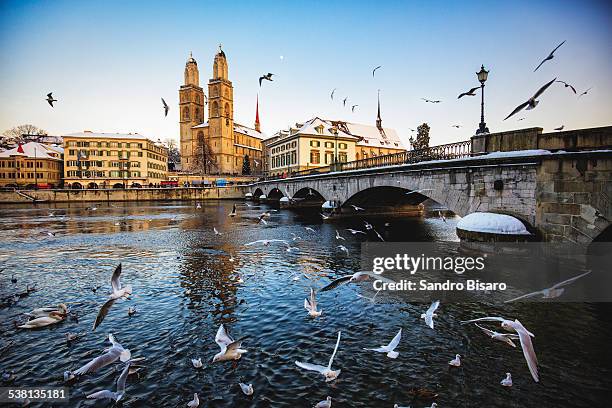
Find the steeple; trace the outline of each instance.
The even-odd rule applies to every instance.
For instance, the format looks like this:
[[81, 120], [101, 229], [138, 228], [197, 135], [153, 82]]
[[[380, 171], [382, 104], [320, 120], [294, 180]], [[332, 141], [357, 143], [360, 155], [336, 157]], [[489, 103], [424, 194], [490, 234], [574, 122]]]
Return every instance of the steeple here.
[[261, 132], [260, 128], [260, 124], [258, 108], [258, 96], [257, 94], [256, 111], [255, 121], [255, 125], [254, 127], [256, 131]]
[[382, 122], [380, 108], [380, 90], [378, 90], [378, 107], [376, 123], [376, 127], [381, 131], [382, 131]]
[[190, 56], [187, 61], [184, 72], [184, 85], [190, 85], [199, 86], [199, 72], [196, 61], [193, 57], [190, 51]]
[[222, 49], [221, 43], [219, 46], [219, 51], [216, 55], [214, 60], [213, 69], [213, 80], [228, 80], [228, 66], [225, 53]]

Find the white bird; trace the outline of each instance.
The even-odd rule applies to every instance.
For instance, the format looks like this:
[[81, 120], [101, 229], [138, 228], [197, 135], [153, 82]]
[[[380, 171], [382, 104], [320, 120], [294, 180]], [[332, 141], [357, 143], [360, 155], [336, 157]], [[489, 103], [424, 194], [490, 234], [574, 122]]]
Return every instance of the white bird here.
[[399, 356], [399, 352], [394, 351], [397, 346], [398, 346], [401, 339], [402, 329], [400, 329], [393, 339], [386, 345], [382, 346], [378, 348], [364, 348], [364, 350], [374, 351], [381, 353], [386, 353], [388, 358], [395, 359]]
[[343, 245], [338, 245], [337, 248], [346, 253], [346, 256], [350, 255], [349, 254], [349, 250]]
[[64, 320], [67, 315], [59, 311], [52, 311], [46, 316], [38, 317], [34, 319], [30, 320], [23, 324], [18, 326], [18, 328], [25, 329], [32, 329], [39, 328], [47, 326], [58, 323]]
[[313, 228], [309, 227], [305, 227], [305, 230], [315, 233], [316, 232]]
[[217, 230], [216, 227], [213, 227], [214, 234], [217, 235], [222, 235], [222, 233]]
[[512, 339], [518, 339], [519, 336], [517, 335], [506, 333], [500, 333], [483, 327], [475, 323], [476, 326], [481, 329], [484, 333], [490, 337], [495, 340], [501, 341], [513, 347], [517, 347], [516, 346]]
[[321, 401], [314, 406], [314, 408], [331, 408], [332, 404], [332, 399], [329, 395], [325, 400]]
[[115, 401], [120, 401], [123, 397], [125, 393], [125, 388], [126, 382], [128, 375], [131, 362], [128, 360], [125, 365], [125, 367], [117, 380], [116, 393], [108, 390], [102, 390], [86, 396], [87, 399], [111, 399]]
[[366, 235], [367, 235], [366, 232], [358, 230], [347, 228], [349, 229], [345, 229], [348, 231], [352, 234], [355, 235], [359, 233]]
[[194, 368], [202, 368], [203, 364], [201, 358], [196, 358], [198, 359], [191, 359], [191, 362]]
[[196, 209], [201, 209], [202, 207], [200, 203], [198, 201], [196, 204]]
[[335, 235], [336, 240], [345, 240], [345, 238], [341, 236], [338, 230], [336, 230], [336, 237]]
[[433, 302], [425, 313], [421, 314], [421, 319], [424, 319], [426, 324], [432, 329], [434, 328], [433, 318], [438, 316], [434, 313], [436, 311], [440, 304], [439, 300]]
[[557, 78], [555, 78], [549, 82], [541, 87], [536, 93], [525, 102], [516, 107], [504, 120], [509, 118], [523, 109], [530, 110], [535, 108], [540, 102], [536, 99], [543, 94], [547, 88], [555, 82]]
[[239, 381], [239, 385], [242, 391], [245, 395], [249, 396], [253, 395], [254, 391], [252, 384], [247, 384], [240, 382]]
[[448, 362], [450, 363], [447, 363], [451, 366], [458, 367], [461, 365], [461, 361], [460, 358], [461, 358], [460, 354], [456, 354], [454, 359]]
[[500, 322], [501, 326], [504, 330], [517, 332], [521, 345], [522, 351], [530, 372], [535, 382], [539, 382], [539, 378], [537, 364], [537, 357], [535, 353], [531, 339], [535, 335], [529, 331], [516, 319], [514, 321], [501, 317], [485, 317], [481, 318], [461, 322], [462, 324], [479, 322], [482, 321], [495, 321]]
[[251, 242], [244, 244], [244, 246], [250, 246], [262, 243], [261, 244], [264, 246], [270, 246], [271, 243], [278, 242], [283, 244], [287, 246], [287, 251], [290, 251], [292, 247], [290, 246], [289, 242], [285, 240], [275, 239], [265, 239], [263, 240], [259, 240]]
[[68, 310], [67, 306], [63, 303], [55, 307], [46, 307], [36, 308], [31, 311], [23, 314], [31, 318], [36, 318], [41, 317], [48, 316], [49, 313], [53, 312], [57, 312], [67, 314]]
[[417, 193], [421, 193], [427, 191], [432, 191], [432, 189], [421, 189], [417, 190], [414, 190], [406, 193], [406, 195], [408, 195]]
[[542, 289], [542, 290], [526, 294], [506, 301], [503, 303], [507, 303], [526, 298], [529, 298], [538, 296], [542, 296], [542, 298], [547, 299], [557, 298], [563, 294], [565, 290], [563, 287], [591, 273], [591, 270], [581, 274], [573, 277], [569, 279], [565, 280], [554, 285], [549, 288]]
[[510, 372], [506, 373], [506, 377], [501, 380], [500, 384], [503, 386], [507, 387], [511, 387], [513, 384], [511, 374]]
[[105, 353], [93, 359], [83, 366], [72, 373], [77, 376], [94, 372], [101, 368], [113, 363], [118, 359], [122, 362], [125, 362], [131, 359], [131, 353], [129, 349], [125, 349], [122, 345], [117, 342], [113, 334], [109, 334], [108, 339], [112, 345], [109, 349], [105, 349]]
[[321, 216], [323, 220], [327, 220], [331, 218], [331, 216], [323, 214], [324, 213], [320, 213]]
[[237, 214], [237, 209], [236, 204], [234, 204], [232, 210], [228, 215], [230, 217], [235, 217]]
[[240, 356], [248, 351], [240, 348], [245, 337], [235, 340], [229, 336], [222, 323], [219, 328], [215, 337], [215, 342], [220, 346], [220, 352], [216, 354], [213, 358], [213, 363], [218, 362], [234, 360], [238, 360], [242, 357]]
[[311, 317], [318, 317], [322, 314], [322, 310], [317, 311], [317, 304], [316, 299], [315, 292], [313, 288], [310, 288], [310, 300], [306, 299], [304, 301], [304, 306], [308, 313]]
[[292, 236], [292, 240], [294, 241], [303, 239], [301, 237], [296, 235], [296, 234], [292, 232], [291, 234]]
[[390, 279], [384, 277], [378, 274], [371, 272], [360, 271], [355, 273], [351, 275], [346, 275], [336, 279], [324, 287], [319, 290], [322, 291], [326, 291], [331, 290], [337, 287], [342, 284], [347, 283], [355, 283], [362, 282], [366, 281], [370, 279], [377, 280], [387, 283], [397, 283]]
[[373, 228], [372, 224], [368, 223], [370, 222], [364, 221], [364, 225], [366, 229], [366, 230], [370, 230], [373, 229]]
[[329, 361], [327, 367], [315, 364], [305, 363], [298, 361], [294, 362], [297, 366], [310, 371], [316, 371], [325, 376], [326, 382], [330, 382], [336, 379], [340, 374], [342, 370], [332, 370], [332, 364], [340, 343], [341, 331], [339, 331], [338, 334], [336, 345]]
[[349, 206], [353, 207], [354, 210], [358, 212], [359, 211], [365, 211], [365, 209], [361, 207], [355, 205], [351, 205]]
[[193, 400], [188, 402], [187, 405], [188, 408], [195, 408], [199, 407], [200, 401], [197, 393], [194, 393], [194, 395]]
[[120, 263], [116, 268], [113, 273], [111, 277], [111, 284], [112, 292], [110, 295], [108, 300], [103, 304], [98, 313], [94, 322], [93, 329], [94, 330], [100, 325], [108, 313], [108, 312], [116, 300], [122, 298], [128, 298], [132, 291], [131, 285], [124, 286], [123, 288], [120, 281], [120, 277], [122, 270], [122, 264]]
[[445, 217], [440, 210], [439, 212], [438, 210], [438, 215], [441, 220], [446, 223], [447, 221]]

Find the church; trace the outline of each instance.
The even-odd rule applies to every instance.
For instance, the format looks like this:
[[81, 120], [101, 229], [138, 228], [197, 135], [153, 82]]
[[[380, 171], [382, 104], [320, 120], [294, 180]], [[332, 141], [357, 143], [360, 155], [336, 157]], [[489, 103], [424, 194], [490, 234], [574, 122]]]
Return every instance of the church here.
[[[180, 86], [179, 93], [181, 166], [183, 171], [199, 174], [237, 175], [246, 174], [260, 174], [263, 170], [262, 152], [263, 148], [262, 140], [266, 137], [260, 130], [258, 107], [257, 103], [254, 127], [248, 127], [235, 122], [233, 101], [234, 89], [228, 75], [228, 62], [225, 54], [219, 45], [219, 50], [214, 59], [212, 77], [208, 82], [208, 98], [199, 83], [199, 73], [197, 61], [190, 55], [186, 63], [184, 74], [184, 84]], [[206, 107], [208, 107], [208, 121], [204, 120]]]

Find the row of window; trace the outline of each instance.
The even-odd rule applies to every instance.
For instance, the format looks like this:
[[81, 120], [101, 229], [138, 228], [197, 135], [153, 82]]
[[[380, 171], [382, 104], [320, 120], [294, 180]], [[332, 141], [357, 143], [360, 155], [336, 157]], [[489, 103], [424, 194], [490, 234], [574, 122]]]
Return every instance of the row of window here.
[[284, 144], [280, 146], [276, 147], [271, 150], [272, 155], [273, 154], [290, 149], [291, 148], [296, 148], [298, 142], [294, 141], [293, 142]]
[[100, 142], [78, 141], [68, 141], [65, 146], [72, 147], [99, 147], [122, 148], [136, 148], [143, 149], [143, 143], [129, 142], [104, 142], [98, 141]]
[[[321, 155], [319, 150], [311, 150], [310, 155], [310, 164], [321, 164]], [[334, 162], [333, 158], [335, 153], [326, 150], [324, 157], [324, 164], [330, 165]], [[338, 161], [345, 163], [349, 160], [346, 152], [339, 152], [338, 155]]]
[[[31, 172], [0, 172], [0, 179], [29, 179], [33, 180], [38, 179], [42, 180], [45, 176], [45, 173], [35, 172], [37, 173]], [[49, 172], [46, 178], [49, 179], [60, 179], [60, 174], [58, 173]]]
[[[322, 143], [318, 140], [311, 140], [310, 142], [310, 146], [313, 147], [320, 147]], [[334, 148], [334, 142], [328, 141], [327, 140], [324, 144], [325, 149], [326, 148]], [[347, 149], [347, 143], [341, 142], [339, 143], [338, 144], [338, 148], [341, 149]]]
[[60, 163], [55, 161], [48, 161], [50, 162], [42, 161], [36, 161], [36, 165], [34, 160], [23, 161], [7, 160], [0, 160], [0, 168], [34, 168], [35, 165], [39, 169], [45, 168], [54, 169], [60, 169]]
[[97, 156], [101, 157], [104, 156], [110, 157], [111, 156], [116, 156], [123, 159], [127, 159], [132, 155], [136, 157], [143, 157], [143, 151], [132, 151], [134, 152], [126, 151], [119, 151], [111, 150], [113, 151], [108, 151], [88, 150], [90, 151], [81, 150], [81, 151], [73, 149], [68, 149], [68, 156], [76, 156], [80, 153], [82, 157]]
[[274, 168], [286, 166], [297, 165], [297, 155], [296, 151], [291, 151], [293, 152], [289, 152], [276, 156], [274, 156], [270, 159], [272, 160], [271, 167]]

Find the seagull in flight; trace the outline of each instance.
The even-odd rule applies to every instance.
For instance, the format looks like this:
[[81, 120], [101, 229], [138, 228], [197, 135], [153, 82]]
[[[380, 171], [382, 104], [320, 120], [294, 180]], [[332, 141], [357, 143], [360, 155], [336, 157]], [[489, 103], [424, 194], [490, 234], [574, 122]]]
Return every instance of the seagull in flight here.
[[271, 73], [269, 73], [262, 75], [259, 79], [259, 84], [261, 88], [262, 82], [263, 80], [272, 81], [273, 81], [272, 76], [275, 74]]
[[262, 243], [263, 246], [269, 246], [271, 243], [278, 242], [282, 243], [288, 247], [290, 247], [289, 243], [285, 240], [275, 239], [262, 239], [264, 240], [259, 240], [251, 242], [243, 245], [246, 246], [250, 246]]
[[345, 252], [346, 256], [349, 256], [349, 250], [343, 245], [338, 245], [337, 248], [344, 252]]
[[335, 235], [336, 240], [345, 240], [345, 238], [341, 236], [338, 230], [336, 230], [336, 237]]
[[350, 275], [346, 275], [341, 277], [334, 280], [330, 283], [319, 290], [321, 292], [328, 291], [334, 289], [339, 286], [346, 283], [357, 283], [366, 281], [371, 279], [375, 280], [379, 280], [386, 283], [395, 283], [395, 281], [384, 277], [378, 274], [371, 272], [367, 272], [356, 272]]
[[220, 346], [220, 352], [213, 357], [213, 363], [218, 362], [234, 360], [239, 360], [242, 354], [246, 353], [248, 350], [241, 349], [242, 343], [246, 337], [235, 340], [229, 336], [222, 323], [215, 337], [215, 342]]
[[361, 207], [354, 205], [349, 205], [356, 211], [365, 211], [365, 209]]
[[591, 87], [590, 87], [579, 95], [579, 98], [584, 95], [588, 95], [586, 94], [593, 88]]
[[169, 107], [164, 99], [165, 98], [161, 98], [162, 103], [164, 108], [165, 116], [166, 118], [169, 111]]
[[455, 124], [455, 125], [450, 126], [456, 128], [457, 128], [457, 129], [461, 127], [461, 125], [459, 125]]
[[406, 193], [406, 195], [408, 195], [416, 193], [421, 193], [427, 191], [432, 191], [432, 189], [421, 189], [417, 190], [414, 190]]
[[482, 330], [486, 335], [495, 340], [501, 341], [511, 346], [512, 347], [516, 348], [516, 346], [512, 339], [518, 339], [518, 335], [507, 333], [500, 333], [493, 330], [488, 329], [479, 325], [475, 323], [476, 327]]
[[569, 87], [573, 92], [575, 94], [577, 94], [577, 92], [574, 86], [571, 85], [564, 81], [558, 80], [556, 82], [564, 84], [564, 87], [567, 88]]
[[564, 125], [561, 126], [553, 129], [556, 131], [562, 131], [564, 129]]
[[354, 114], [355, 108], [359, 106], [357, 103], [356, 105], [352, 105], [351, 108], [351, 110]]
[[523, 295], [506, 301], [503, 303], [508, 303], [516, 301], [522, 299], [535, 297], [540, 296], [544, 299], [552, 299], [561, 296], [566, 289], [562, 287], [570, 284], [583, 277], [591, 273], [591, 271], [586, 272], [568, 279], [558, 283], [548, 288], [543, 289], [539, 291], [534, 292]]
[[346, 106], [346, 103], [348, 99], [348, 97], [345, 97], [343, 100], [343, 106]]
[[331, 218], [331, 216], [323, 214], [324, 213], [320, 213], [321, 216], [323, 220], [327, 220]]
[[561, 43], [554, 49], [550, 53], [545, 59], [541, 61], [539, 65], [535, 68], [534, 72], [536, 72], [545, 62], [554, 58], [554, 52], [563, 45], [566, 41], [565, 40]]
[[438, 215], [441, 220], [446, 223], [447, 221], [445, 217], [441, 211], [438, 211]]
[[336, 379], [340, 374], [342, 370], [332, 370], [332, 366], [334, 358], [337, 352], [340, 342], [341, 337], [341, 333], [339, 330], [336, 344], [334, 350], [328, 363], [327, 367], [315, 364], [308, 363], [304, 363], [299, 361], [295, 361], [295, 364], [299, 367], [311, 371], [316, 371], [325, 376], [326, 382], [330, 382]]
[[531, 338], [536, 336], [529, 331], [516, 319], [514, 321], [501, 317], [484, 317], [482, 318], [474, 319], [462, 322], [462, 324], [479, 322], [484, 321], [495, 321], [500, 322], [502, 328], [508, 331], [513, 331], [518, 334], [522, 350], [530, 372], [535, 382], [539, 382], [539, 378], [537, 364], [538, 364], [536, 355], [533, 346]]
[[358, 230], [347, 228], [349, 229], [345, 229], [348, 231], [352, 234], [355, 235], [360, 233], [366, 235], [367, 235], [366, 232]]
[[440, 300], [437, 300], [433, 302], [425, 313], [421, 314], [421, 319], [424, 319], [426, 324], [432, 329], [434, 329], [434, 325], [433, 318], [438, 316], [434, 313], [436, 311], [440, 304]]
[[504, 120], [509, 118], [520, 111], [524, 109], [529, 110], [534, 109], [538, 105], [539, 101], [535, 100], [544, 93], [548, 87], [552, 85], [556, 81], [556, 77], [554, 79], [544, 85], [530, 98], [525, 102], [516, 107]]
[[364, 350], [373, 351], [382, 353], [386, 353], [388, 358], [395, 359], [399, 356], [399, 352], [394, 351], [398, 345], [401, 339], [402, 329], [400, 329], [391, 342], [386, 345], [376, 348], [364, 348]]
[[53, 107], [53, 102], [57, 102], [58, 100], [53, 98], [52, 93], [53, 92], [51, 92], [47, 94], [47, 98], [46, 99], [50, 106]]
[[304, 306], [308, 313], [311, 317], [318, 317], [322, 314], [322, 310], [317, 310], [317, 304], [316, 299], [315, 292], [313, 288], [310, 288], [310, 300], [306, 299], [304, 301]]
[[315, 233], [316, 232], [313, 228], [309, 227], [305, 227], [305, 230]]
[[333, 102], [334, 96], [334, 94], [337, 88], [334, 88], [331, 93], [330, 96], [330, 97]]
[[117, 342], [113, 334], [112, 333], [107, 337], [112, 346], [104, 351], [105, 353], [93, 359], [89, 362], [70, 374], [77, 376], [83, 375], [88, 373], [92, 373], [104, 367], [113, 363], [118, 359], [122, 362], [128, 362], [131, 358], [131, 353], [129, 349], [125, 349], [121, 344]]
[[115, 269], [111, 277], [111, 284], [112, 292], [109, 297], [108, 300], [104, 303], [99, 311], [93, 326], [92, 331], [94, 331], [102, 322], [108, 313], [109, 310], [116, 300], [123, 298], [129, 298], [132, 292], [132, 287], [129, 285], [122, 287], [120, 280], [120, 276], [122, 271], [122, 264], [120, 263]]
[[420, 98], [427, 103], [439, 103], [442, 101], [440, 100], [432, 100], [425, 98]]
[[214, 234], [217, 235], [222, 235], [224, 234], [220, 232], [215, 228], [217, 227], [213, 227]]
[[375, 75], [376, 70], [380, 69], [383, 66], [378, 65], [380, 66], [375, 67], [372, 71], [372, 75], [374, 79]]
[[127, 361], [124, 368], [117, 381], [116, 392], [114, 392], [107, 390], [102, 390], [86, 396], [87, 399], [111, 399], [115, 401], [120, 401], [123, 397], [125, 393], [125, 388], [126, 382], [128, 375], [131, 362]]
[[469, 91], [459, 94], [459, 95], [457, 99], [459, 99], [463, 97], [464, 96], [476, 96], [475, 91], [479, 89], [480, 87], [478, 86], [473, 88], [472, 87]]

